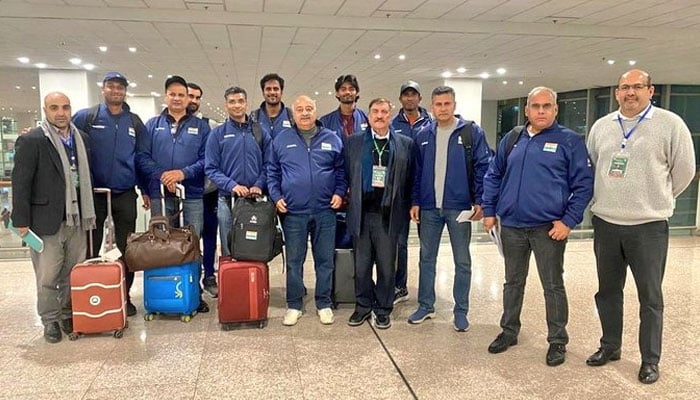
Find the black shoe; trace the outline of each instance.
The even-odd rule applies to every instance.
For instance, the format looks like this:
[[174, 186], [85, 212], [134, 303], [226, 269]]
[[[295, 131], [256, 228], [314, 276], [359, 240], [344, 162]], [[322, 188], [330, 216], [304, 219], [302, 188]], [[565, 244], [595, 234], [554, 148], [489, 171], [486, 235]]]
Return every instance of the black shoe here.
[[643, 362], [641, 365], [638, 376], [639, 381], [645, 384], [651, 384], [656, 382], [659, 378], [659, 374], [658, 365], [656, 364], [647, 363]]
[[197, 309], [197, 312], [200, 313], [207, 313], [211, 310], [210, 309], [207, 303], [202, 299], [200, 299], [200, 303]]
[[126, 305], [126, 310], [127, 316], [133, 316], [137, 314], [137, 310], [134, 304], [129, 301], [128, 301]]
[[557, 366], [563, 364], [565, 360], [566, 346], [563, 344], [556, 343], [552, 343], [549, 347], [546, 357], [546, 364], [549, 366]]
[[608, 350], [601, 347], [592, 355], [585, 361], [588, 366], [600, 366], [604, 365], [609, 361], [615, 361], [620, 360], [621, 356], [621, 349], [613, 350]]
[[387, 329], [391, 327], [391, 322], [390, 315], [375, 315], [374, 320], [374, 326], [378, 329]]
[[72, 318], [67, 318], [60, 321], [60, 327], [63, 332], [64, 333], [68, 335], [69, 334], [73, 333], [73, 325]]
[[45, 324], [44, 329], [44, 336], [45, 340], [49, 343], [59, 343], [62, 339], [62, 334], [58, 322], [55, 321]]
[[356, 311], [355, 310], [348, 321], [348, 325], [351, 326], [359, 326], [363, 324], [364, 322], [370, 318], [371, 315], [370, 311], [364, 314], [362, 314]]
[[494, 341], [490, 344], [488, 348], [488, 352], [494, 354], [500, 353], [506, 351], [510, 346], [517, 345], [517, 337], [513, 338], [508, 337], [503, 334], [505, 333], [500, 333]]

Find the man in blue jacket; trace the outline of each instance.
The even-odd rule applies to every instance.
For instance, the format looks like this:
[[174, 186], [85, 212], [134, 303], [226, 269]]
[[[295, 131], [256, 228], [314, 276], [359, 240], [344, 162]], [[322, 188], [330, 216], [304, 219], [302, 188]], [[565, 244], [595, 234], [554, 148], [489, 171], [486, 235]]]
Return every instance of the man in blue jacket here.
[[[420, 92], [420, 87], [417, 82], [410, 80], [400, 86], [400, 95], [399, 100], [402, 107], [392, 121], [391, 126], [397, 134], [402, 134], [412, 139], [423, 129], [430, 127], [432, 119], [426, 109], [420, 106], [422, 98]], [[404, 226], [404, 230], [399, 233], [398, 241], [397, 260], [397, 265], [395, 281], [395, 289], [394, 304], [406, 301], [410, 298], [407, 288], [407, 268], [408, 252], [407, 245], [410, 223]], [[410, 222], [410, 217], [407, 213], [406, 218]]]
[[[148, 190], [152, 199], [151, 215], [174, 215], [178, 209], [178, 202], [174, 194], [178, 183], [185, 187], [185, 198], [183, 202], [184, 224], [193, 226], [197, 235], [201, 235], [203, 220], [204, 163], [206, 143], [210, 131], [209, 124], [188, 111], [188, 90], [186, 81], [181, 76], [172, 76], [166, 80], [164, 101], [167, 107], [157, 116], [150, 119], [146, 125], [149, 136], [137, 155], [137, 163], [149, 181]], [[165, 187], [165, 210], [161, 209], [160, 184]], [[197, 312], [209, 312], [208, 305], [202, 300]]]
[[316, 104], [309, 96], [298, 96], [293, 105], [295, 126], [284, 130], [276, 136], [271, 145], [268, 168], [268, 190], [280, 213], [285, 215], [283, 222], [287, 253], [287, 309], [283, 322], [286, 326], [295, 325], [302, 314], [302, 300], [304, 292], [303, 275], [303, 264], [306, 257], [308, 236], [310, 235], [316, 276], [315, 301], [321, 324], [332, 324], [334, 320], [331, 304], [331, 294], [334, 265], [335, 215], [334, 211], [340, 207], [347, 188], [342, 151], [344, 143], [336, 133], [325, 128], [316, 120]]
[[[483, 130], [476, 124], [454, 114], [456, 108], [455, 93], [451, 87], [441, 86], [434, 89], [431, 97], [432, 109], [435, 120], [429, 129], [425, 129], [418, 133], [415, 139], [416, 155], [412, 207], [410, 213], [413, 220], [420, 225], [420, 241], [418, 309], [407, 318], [409, 323], [418, 324], [434, 316], [436, 261], [444, 225], [448, 228], [454, 261], [455, 273], [453, 288], [454, 306], [454, 330], [465, 333], [469, 328], [467, 316], [469, 305], [469, 295], [471, 280], [471, 259], [469, 249], [472, 228], [470, 222], [481, 219], [481, 200], [483, 177], [488, 167], [490, 152]], [[471, 150], [468, 158], [463, 138], [470, 134]], [[472, 161], [471, 165], [466, 164], [469, 157]]]
[[[529, 93], [525, 110], [529, 122], [523, 127], [513, 129], [500, 143], [484, 180], [483, 204], [484, 226], [487, 230], [498, 229], [496, 216], [500, 217], [500, 234], [505, 265], [505, 281], [503, 293], [503, 313], [500, 324], [503, 330], [487, 349], [491, 353], [499, 353], [516, 344], [521, 325], [520, 319], [530, 255], [534, 252], [539, 275], [544, 291], [549, 346], [545, 363], [551, 367], [564, 363], [568, 335], [566, 329], [568, 318], [568, 307], [563, 278], [564, 251], [569, 233], [582, 220], [584, 211], [593, 194], [593, 172], [583, 138], [555, 121], [557, 113], [557, 93], [546, 87], [536, 87]], [[517, 135], [517, 141], [511, 141], [512, 135]]]
[[344, 140], [349, 136], [356, 132], [365, 131], [368, 126], [368, 120], [366, 114], [361, 110], [356, 108], [357, 101], [359, 100], [359, 84], [355, 75], [342, 75], [335, 81], [335, 94], [340, 104], [337, 109], [321, 117], [320, 122], [326, 128], [336, 132], [336, 134]]
[[[392, 105], [388, 99], [378, 98], [369, 103], [369, 117], [370, 129], [354, 134], [346, 141], [344, 152], [350, 195], [347, 214], [348, 229], [353, 237], [355, 257], [355, 287], [356, 301], [355, 310], [347, 323], [351, 326], [359, 326], [373, 314], [375, 328], [386, 329], [392, 325], [390, 315], [393, 309], [395, 264], [399, 234], [407, 230], [412, 180], [413, 141], [404, 135], [398, 135], [390, 126]], [[376, 284], [373, 280], [373, 267], [376, 263]]]
[[[146, 182], [136, 165], [136, 150], [147, 138], [146, 128], [138, 115], [132, 112], [125, 101], [128, 85], [126, 77], [119, 72], [111, 71], [105, 74], [102, 87], [103, 103], [96, 106], [78, 111], [73, 117], [73, 124], [88, 135], [90, 152], [90, 167], [95, 188], [109, 188], [111, 192], [111, 210], [113, 217], [116, 244], [118, 249], [125, 254], [127, 235], [135, 231], [137, 214], [137, 194], [134, 188], [138, 185], [142, 191], [143, 203], [147, 209], [150, 205], [150, 199], [145, 191]], [[93, 232], [93, 244], [92, 253], [97, 257], [102, 243], [104, 223], [108, 212], [106, 193], [94, 194], [96, 218], [96, 228]], [[130, 298], [129, 293], [134, 281], [134, 273], [127, 270], [126, 275], [127, 316], [134, 316], [137, 311]]]
[[270, 138], [274, 138], [278, 132], [285, 128], [290, 128], [292, 124], [292, 114], [291, 109], [287, 108], [281, 100], [283, 94], [285, 82], [283, 78], [274, 72], [261, 77], [260, 85], [264, 99], [259, 108], [250, 113], [252, 120], [258, 123]]
[[225, 123], [213, 129], [207, 141], [205, 171], [210, 180], [219, 188], [218, 216], [220, 237], [222, 255], [230, 255], [228, 237], [232, 222], [231, 208], [232, 196], [244, 197], [253, 194], [262, 195], [266, 187], [266, 152], [271, 140], [269, 136], [260, 128], [260, 138], [256, 138], [253, 128], [253, 124], [257, 124], [247, 114], [247, 94], [245, 90], [239, 87], [230, 87], [225, 92], [225, 106], [229, 116]]

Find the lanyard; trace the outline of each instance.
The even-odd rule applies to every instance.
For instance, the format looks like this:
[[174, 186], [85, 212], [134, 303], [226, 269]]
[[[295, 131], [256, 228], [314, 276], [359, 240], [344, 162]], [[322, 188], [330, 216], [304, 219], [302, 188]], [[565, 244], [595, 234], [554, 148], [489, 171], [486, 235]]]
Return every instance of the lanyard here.
[[76, 165], [76, 152], [74, 144], [74, 138], [72, 132], [67, 139], [60, 137], [63, 144], [68, 150], [69, 152], [69, 160], [70, 168], [75, 171]]
[[637, 128], [638, 126], [644, 119], [650, 110], [652, 106], [651, 102], [644, 112], [639, 118], [633, 127], [626, 133], [619, 113], [618, 115], [618, 122], [622, 130], [623, 138], [621, 145], [621, 149], [625, 149], [628, 139]]
[[384, 151], [385, 151], [388, 144], [389, 142], [387, 137], [387, 140], [384, 144], [381, 150], [379, 148], [377, 144], [377, 139], [373, 140], [374, 147], [378, 155], [379, 162], [379, 166], [382, 166], [382, 156]]

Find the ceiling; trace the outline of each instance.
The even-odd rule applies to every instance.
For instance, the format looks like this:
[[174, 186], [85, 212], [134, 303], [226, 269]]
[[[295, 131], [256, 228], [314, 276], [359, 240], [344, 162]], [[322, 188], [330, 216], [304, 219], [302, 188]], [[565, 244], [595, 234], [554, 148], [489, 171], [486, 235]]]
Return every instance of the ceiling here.
[[[489, 100], [524, 96], [533, 86], [546, 85], [560, 91], [615, 84], [616, 77], [630, 67], [627, 60], [636, 60], [636, 66], [650, 71], [656, 83], [699, 83], [700, 58], [700, 2], [689, 0], [639, 0], [633, 1], [571, 0], [0, 0], [0, 106], [35, 111], [39, 104], [37, 68], [32, 63], [43, 62], [50, 68], [77, 69], [68, 60], [74, 56], [94, 65], [95, 82], [108, 70], [119, 70], [138, 85], [128, 91], [138, 95], [160, 93], [167, 74], [178, 74], [201, 85], [212, 108], [203, 112], [215, 115], [225, 88], [235, 84], [248, 90], [252, 109], [262, 100], [257, 80], [267, 72], [277, 72], [287, 80], [284, 98], [289, 104], [296, 95], [307, 94], [318, 99], [320, 114], [338, 106], [332, 92], [335, 78], [342, 74], [355, 74], [360, 82], [363, 109], [370, 98], [381, 96], [397, 99], [399, 85], [410, 78], [422, 83], [425, 98], [447, 69], [454, 73], [453, 77], [476, 77], [484, 71], [492, 75], [483, 81], [483, 98]], [[22, 65], [16, 58], [24, 56], [32, 61]], [[495, 72], [498, 67], [507, 70], [502, 76]], [[466, 73], [455, 73], [458, 67], [466, 67]], [[108, 46], [108, 52], [101, 52], [97, 46]]]

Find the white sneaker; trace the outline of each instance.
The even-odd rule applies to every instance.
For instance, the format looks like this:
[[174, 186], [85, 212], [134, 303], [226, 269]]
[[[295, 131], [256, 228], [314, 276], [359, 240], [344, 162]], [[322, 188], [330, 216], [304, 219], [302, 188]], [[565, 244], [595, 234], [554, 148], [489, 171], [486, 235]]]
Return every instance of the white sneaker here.
[[298, 320], [302, 315], [302, 311], [301, 310], [291, 309], [287, 309], [282, 323], [286, 326], [293, 326], [297, 324]]
[[317, 311], [320, 319], [320, 322], [325, 325], [328, 325], [333, 324], [334, 320], [334, 316], [333, 311], [329, 308], [324, 308]]

